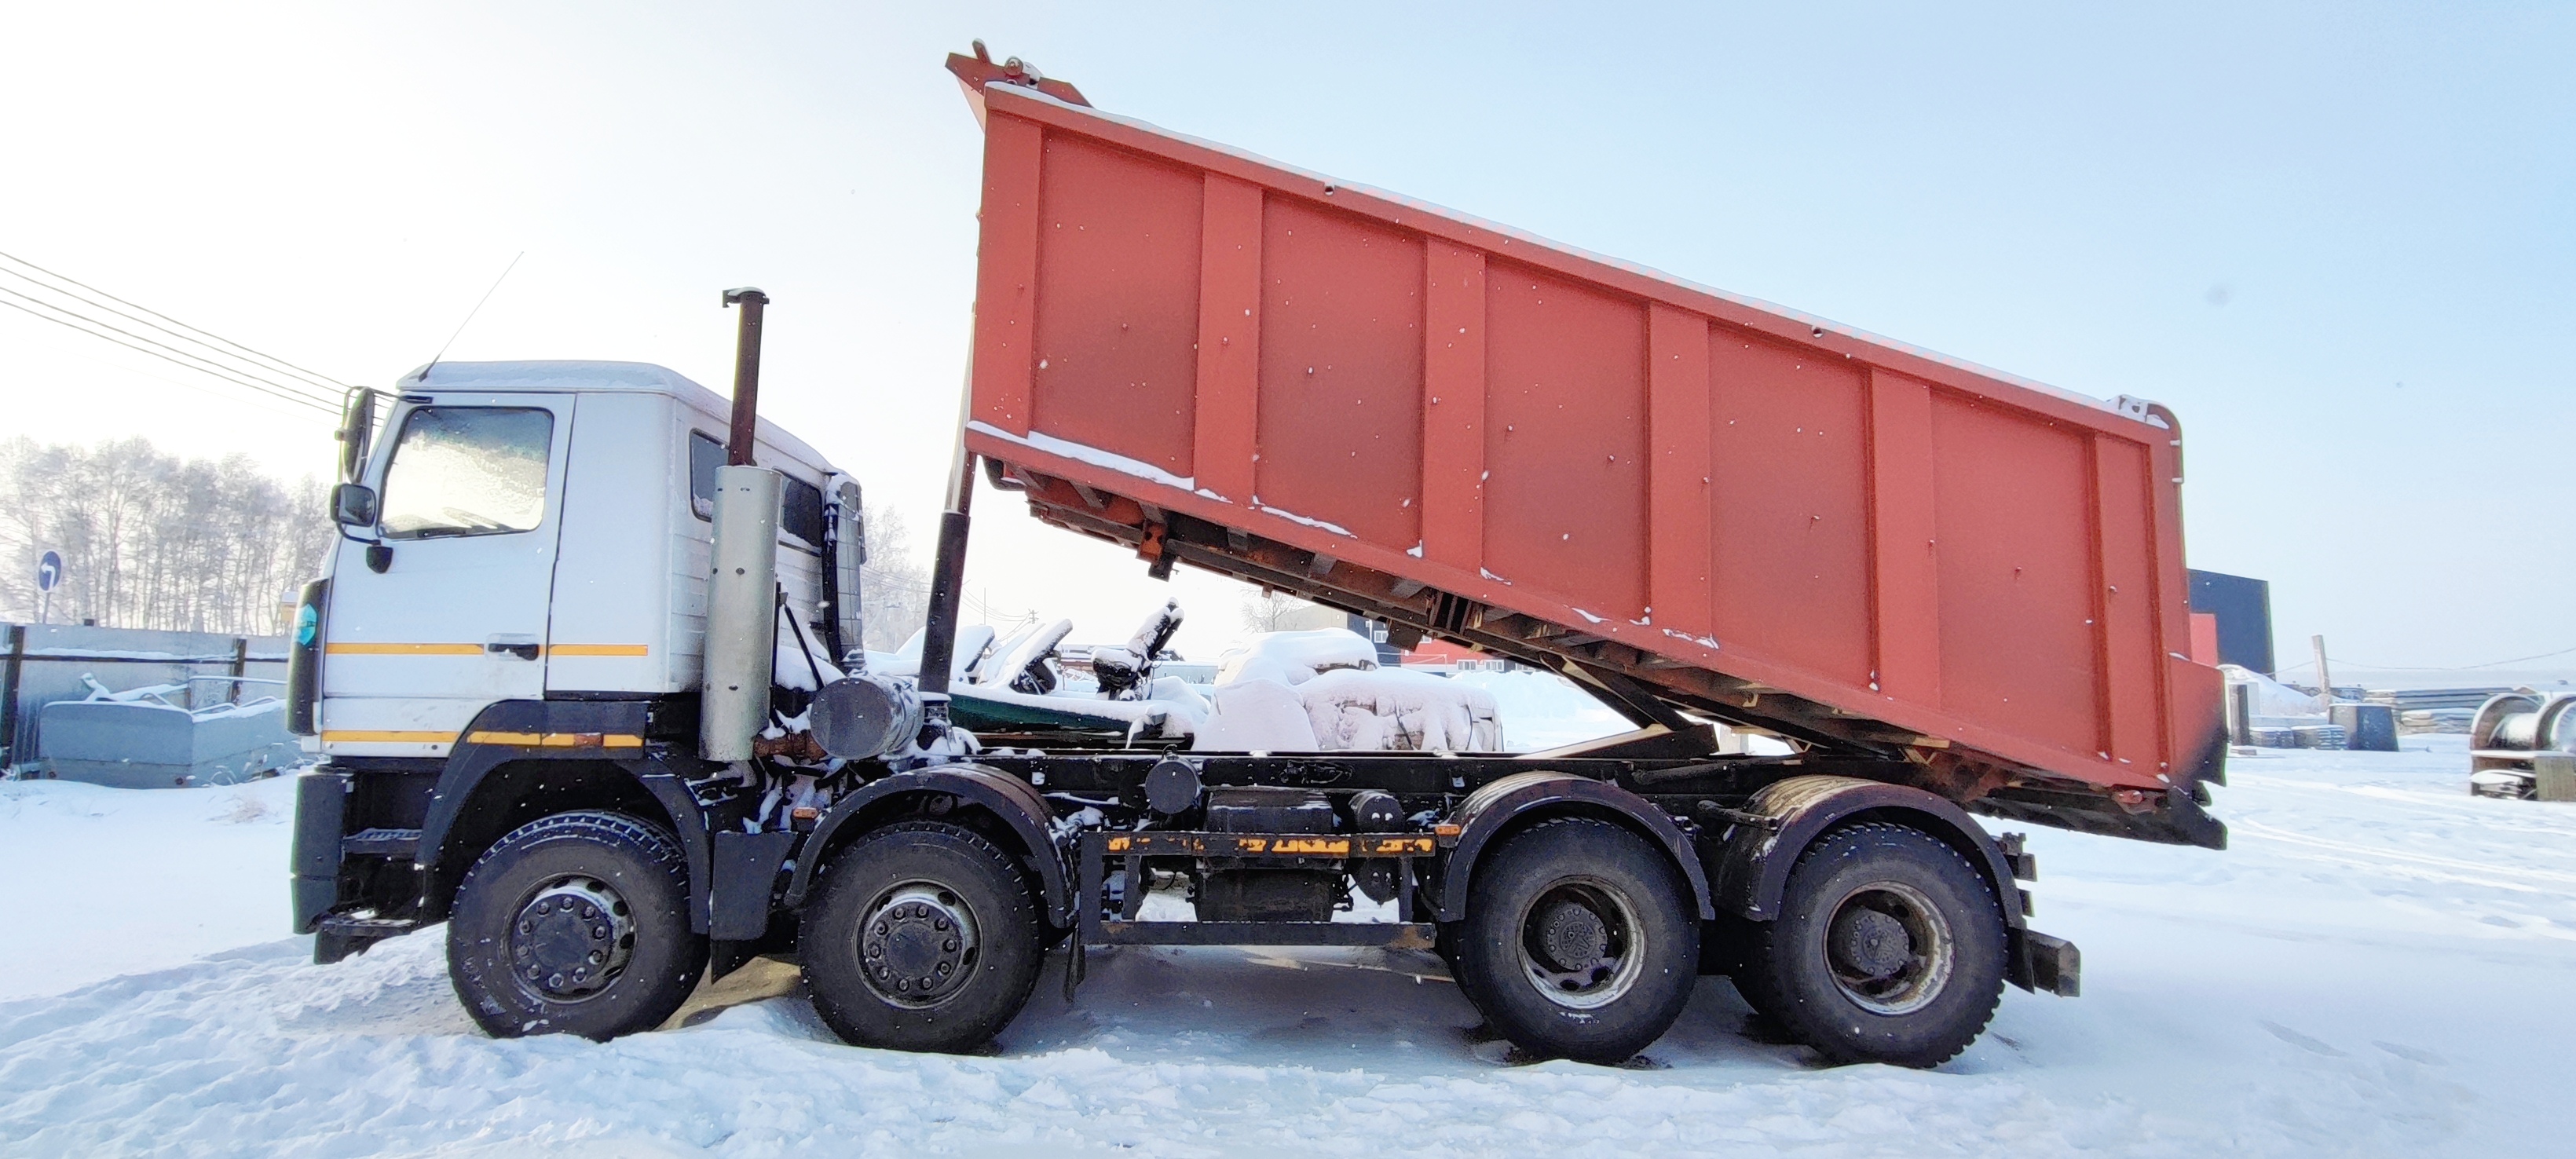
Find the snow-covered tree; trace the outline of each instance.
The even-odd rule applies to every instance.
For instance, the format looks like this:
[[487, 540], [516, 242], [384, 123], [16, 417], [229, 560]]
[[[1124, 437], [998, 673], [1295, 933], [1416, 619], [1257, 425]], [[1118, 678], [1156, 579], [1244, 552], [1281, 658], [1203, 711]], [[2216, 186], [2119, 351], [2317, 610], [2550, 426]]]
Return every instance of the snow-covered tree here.
[[38, 606], [33, 563], [43, 550], [59, 551], [67, 564], [63, 583], [53, 594], [50, 612], [53, 622], [258, 635], [281, 631], [281, 608], [301, 582], [318, 572], [333, 534], [324, 514], [325, 486], [310, 476], [292, 482], [268, 475], [248, 455], [187, 459], [158, 450], [144, 438], [104, 441], [88, 448], [17, 438], [0, 441], [0, 617], [32, 621]]

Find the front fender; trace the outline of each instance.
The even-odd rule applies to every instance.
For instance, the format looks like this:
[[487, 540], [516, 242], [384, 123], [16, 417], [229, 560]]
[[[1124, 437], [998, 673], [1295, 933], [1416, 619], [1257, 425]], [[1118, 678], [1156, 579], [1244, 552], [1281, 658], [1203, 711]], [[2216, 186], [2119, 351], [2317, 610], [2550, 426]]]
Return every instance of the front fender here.
[[1475, 866], [1488, 843], [1512, 829], [1515, 821], [1539, 812], [1560, 811], [1578, 815], [1604, 816], [1629, 823], [1659, 841], [1688, 883], [1697, 914], [1704, 920], [1715, 916], [1710, 885], [1689, 836], [1674, 819], [1648, 799], [1609, 783], [1555, 771], [1536, 771], [1505, 776], [1474, 791], [1451, 817], [1460, 830], [1446, 859], [1439, 892], [1438, 921], [1459, 921], [1466, 916], [1468, 889]]
[[1042, 793], [1025, 781], [992, 769], [971, 765], [946, 765], [889, 775], [841, 797], [818, 820], [797, 859], [784, 900], [790, 908], [803, 904], [824, 855], [835, 847], [835, 834], [880, 804], [908, 794], [943, 794], [987, 810], [1008, 826], [1028, 852], [1027, 860], [1039, 879], [1043, 903], [1051, 923], [1061, 929], [1071, 926], [1074, 902], [1064, 863], [1051, 836], [1052, 813]]
[[641, 701], [500, 701], [486, 707], [451, 748], [422, 821], [414, 859], [422, 886], [421, 907], [426, 921], [442, 920], [462, 870], [458, 862], [468, 862], [482, 850], [465, 848], [455, 833], [484, 781], [501, 766], [527, 760], [576, 761], [616, 765], [669, 814], [687, 862], [693, 931], [706, 933], [710, 914], [708, 836], [701, 809], [686, 784], [685, 770], [675, 769], [643, 744], [651, 708]]

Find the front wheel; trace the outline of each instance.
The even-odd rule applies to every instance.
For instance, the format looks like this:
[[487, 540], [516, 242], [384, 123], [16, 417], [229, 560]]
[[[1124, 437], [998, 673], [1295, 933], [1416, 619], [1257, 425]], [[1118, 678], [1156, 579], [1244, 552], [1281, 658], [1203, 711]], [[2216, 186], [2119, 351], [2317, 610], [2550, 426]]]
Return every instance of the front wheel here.
[[1660, 1037], [1677, 1018], [1697, 978], [1699, 926], [1677, 874], [1659, 849], [1625, 828], [1597, 820], [1563, 819], [1543, 822], [1511, 838], [1479, 867], [1455, 949], [1460, 988], [1502, 1035], [1528, 1054], [1607, 1064], [1621, 1063]]
[[834, 856], [806, 913], [799, 944], [803, 968], [817, 1013], [844, 1041], [863, 1046], [950, 1053], [972, 1049], [991, 1039], [1017, 1015], [1034, 988], [1044, 958], [1038, 911], [1024, 873], [1007, 853], [973, 830], [942, 822], [904, 822], [867, 834]]
[[448, 951], [452, 986], [472, 1017], [491, 1035], [506, 1038], [543, 1033], [572, 1033], [600, 1041], [660, 1025], [687, 999], [708, 961], [707, 940], [690, 929], [684, 859], [677, 841], [657, 825], [611, 812], [571, 812], [540, 818], [503, 836], [472, 865], [457, 891], [449, 922]]
[[2008, 940], [2002, 911], [1986, 880], [1952, 847], [1914, 828], [1869, 822], [1832, 833], [1804, 852], [1790, 874], [1778, 919], [1760, 925], [1748, 940], [1743, 990], [1756, 1008], [1778, 1020], [1792, 1037], [1838, 1063], [1878, 1062], [1928, 1068], [1953, 1058], [1983, 1031], [2001, 1000]]

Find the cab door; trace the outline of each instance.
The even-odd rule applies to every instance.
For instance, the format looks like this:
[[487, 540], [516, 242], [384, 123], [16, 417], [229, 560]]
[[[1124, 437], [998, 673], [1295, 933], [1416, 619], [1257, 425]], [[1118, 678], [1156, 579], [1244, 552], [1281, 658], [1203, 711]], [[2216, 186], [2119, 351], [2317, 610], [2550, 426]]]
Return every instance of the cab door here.
[[442, 756], [482, 709], [497, 700], [543, 698], [551, 587], [563, 514], [566, 469], [577, 395], [464, 393], [412, 394], [388, 421], [390, 450], [371, 466], [368, 481], [379, 497], [374, 546], [344, 536], [338, 545], [324, 633], [320, 737], [324, 752], [335, 755]]

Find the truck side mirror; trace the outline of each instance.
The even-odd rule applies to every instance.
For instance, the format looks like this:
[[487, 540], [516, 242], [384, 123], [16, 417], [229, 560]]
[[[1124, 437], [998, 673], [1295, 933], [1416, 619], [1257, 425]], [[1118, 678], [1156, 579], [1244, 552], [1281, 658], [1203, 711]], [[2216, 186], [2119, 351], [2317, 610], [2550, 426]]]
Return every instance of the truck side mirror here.
[[355, 480], [364, 466], [371, 443], [378, 392], [369, 388], [359, 388], [350, 392], [344, 408], [341, 425], [334, 435], [341, 443], [340, 473], [343, 480]]
[[333, 519], [340, 525], [356, 528], [373, 528], [378, 516], [378, 497], [371, 487], [355, 483], [340, 483], [333, 488], [330, 499]]

